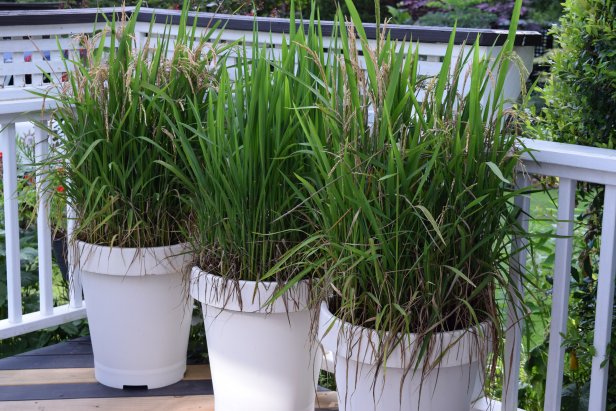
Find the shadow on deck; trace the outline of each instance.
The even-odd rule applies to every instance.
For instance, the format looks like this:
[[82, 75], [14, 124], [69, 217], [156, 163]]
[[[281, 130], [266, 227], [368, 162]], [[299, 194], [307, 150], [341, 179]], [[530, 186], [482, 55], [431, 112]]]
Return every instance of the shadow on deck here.
[[[205, 364], [192, 364], [188, 366], [183, 380], [170, 386], [153, 390], [141, 389], [119, 390], [100, 385], [94, 378], [93, 359], [92, 350], [89, 337], [83, 337], [0, 360], [0, 411], [40, 410], [53, 411], [121, 410], [132, 411], [150, 410], [173, 411], [197, 410], [214, 411], [214, 398], [209, 366]], [[317, 396], [317, 411], [337, 411], [336, 393], [331, 391], [318, 391]], [[242, 389], [238, 386], [238, 396]]]

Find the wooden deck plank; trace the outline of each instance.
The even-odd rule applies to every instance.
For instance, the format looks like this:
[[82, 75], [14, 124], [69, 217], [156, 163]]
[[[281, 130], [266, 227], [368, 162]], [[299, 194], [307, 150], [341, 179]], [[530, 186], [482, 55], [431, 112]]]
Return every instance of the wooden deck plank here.
[[[197, 395], [193, 396], [174, 396], [130, 398], [108, 398], [45, 400], [27, 401], [10, 401], [0, 402], [0, 411], [87, 411], [91, 410], [102, 411], [108, 410], [119, 411], [191, 411], [214, 411], [214, 397], [210, 395]], [[326, 411], [335, 408], [335, 393], [329, 392], [318, 392], [317, 397], [317, 411]]]
[[317, 393], [316, 400], [316, 405], [318, 409], [337, 409], [338, 404], [337, 395], [336, 391], [321, 391]]
[[184, 376], [184, 380], [211, 380], [211, 374], [209, 365], [205, 364], [201, 364], [199, 365], [188, 365], [186, 372]]
[[[0, 386], [30, 385], [43, 384], [55, 384], [92, 383], [96, 383], [93, 368], [58, 368], [56, 369], [36, 369], [14, 370], [0, 370]], [[183, 379], [188, 381], [199, 380], [211, 380], [210, 370], [208, 365], [203, 364], [201, 365], [188, 365], [186, 373]]]
[[45, 347], [40, 348], [16, 355], [16, 357], [26, 356], [51, 355], [92, 355], [92, 349], [90, 336], [85, 336], [83, 337], [79, 337], [75, 339], [62, 342]]
[[21, 354], [22, 355], [5, 358], [0, 361], [0, 370], [42, 369], [69, 368], [94, 368], [94, 363], [92, 354], [72, 355], [41, 355], [29, 356]]
[[92, 342], [89, 335], [82, 337], [78, 337], [74, 339], [47, 346], [47, 347], [38, 348], [34, 350], [19, 354], [16, 356], [25, 355], [55, 355], [60, 354], [64, 355], [81, 354], [92, 354]]
[[205, 395], [209, 395], [213, 394], [213, 390], [211, 380], [195, 380], [193, 381], [181, 381], [177, 383], [166, 387], [155, 389], [137, 389], [125, 390], [110, 388], [98, 383], [56, 384], [42, 384], [22, 385], [0, 386], [0, 401], [11, 401], [26, 400], [30, 401], [39, 400], [67, 399], [88, 398], [143, 397], [168, 396]]
[[0, 370], [42, 369], [67, 368], [93, 368], [94, 364], [90, 337], [87, 336], [49, 346], [23, 353], [10, 357], [0, 359]]
[[45, 384], [76, 383], [95, 383], [94, 372], [94, 368], [60, 368], [56, 369], [37, 369], [15, 370], [4, 370], [0, 371], [0, 386], [20, 386]]
[[[164, 388], [149, 390], [120, 390], [107, 387], [96, 382], [94, 376], [93, 359], [89, 337], [76, 339], [0, 360], [0, 411], [41, 410], [53, 411], [124, 410], [128, 411], [151, 410], [158, 411], [213, 410], [214, 402], [210, 370], [207, 364], [189, 364], [184, 379], [178, 383]], [[320, 388], [316, 400], [316, 411], [333, 411], [337, 409], [336, 393]], [[238, 395], [241, 395], [241, 387], [238, 387]]]
[[160, 397], [122, 398], [105, 398], [58, 400], [14, 401], [0, 402], [0, 411], [29, 411], [33, 410], [42, 411], [103, 411], [107, 410], [120, 411], [214, 411], [214, 396], [204, 395], [180, 397], [174, 396]]

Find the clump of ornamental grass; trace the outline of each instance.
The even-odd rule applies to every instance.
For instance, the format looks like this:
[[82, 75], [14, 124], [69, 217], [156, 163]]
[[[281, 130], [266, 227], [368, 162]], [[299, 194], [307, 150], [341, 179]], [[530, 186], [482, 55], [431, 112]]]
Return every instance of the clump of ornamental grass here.
[[[250, 46], [243, 42], [221, 58], [221, 65], [229, 68], [220, 73], [217, 88], [203, 101], [196, 99], [187, 102], [197, 121], [193, 126], [176, 117], [173, 132], [176, 137], [179, 164], [170, 162], [166, 165], [179, 176], [191, 196], [187, 197], [194, 214], [191, 236], [199, 259], [198, 265], [203, 271], [232, 280], [261, 281], [266, 273], [291, 249], [306, 239], [306, 218], [299, 213], [285, 214], [300, 203], [294, 191], [298, 180], [293, 176], [305, 173], [306, 155], [300, 152], [307, 142], [294, 107], [313, 106], [312, 88], [316, 87], [313, 75], [318, 67], [315, 61], [322, 58], [324, 51], [322, 37], [317, 26], [311, 17], [308, 33], [296, 28], [296, 21], [292, 19], [289, 32], [278, 49], [259, 44], [256, 28]], [[290, 263], [284, 270], [279, 270], [271, 280], [285, 283], [299, 271]]]
[[503, 87], [513, 46], [521, 2], [517, 2], [506, 44], [494, 59], [480, 55], [478, 42], [457, 57], [453, 56], [454, 29], [438, 76], [424, 79], [418, 72], [418, 49], [391, 41], [385, 28], [374, 46], [370, 44], [351, 1], [347, 1], [353, 24], [346, 24], [339, 13], [337, 17], [340, 56], [315, 73], [323, 86], [314, 91], [316, 108], [297, 111], [305, 135], [308, 160], [296, 191], [302, 197], [301, 214], [309, 220], [313, 234], [305, 241], [310, 250], [298, 248], [292, 251], [307, 254], [302, 272], [319, 271], [318, 284], [333, 314], [345, 322], [375, 330], [378, 337], [377, 366], [383, 366], [389, 354], [413, 332], [418, 342], [410, 348], [408, 368], [428, 371], [438, 364], [426, 360], [439, 341], [437, 333], [455, 330], [468, 330], [486, 322], [493, 352], [498, 354], [503, 328], [497, 295], [511, 301], [516, 298], [508, 265], [512, 235], [521, 234], [513, 199], [519, 192], [513, 185], [519, 154], [516, 150], [517, 137], [508, 127], [508, 114], [504, 107]]
[[57, 144], [48, 163], [61, 166], [53, 180], [61, 179], [64, 191], [53, 195], [64, 195], [76, 218], [75, 238], [89, 243], [121, 247], [149, 247], [169, 245], [185, 241], [184, 227], [191, 211], [181, 198], [189, 193], [186, 186], [159, 161], [174, 155], [174, 136], [168, 123], [169, 115], [173, 115], [183, 122], [190, 124], [194, 123], [194, 112], [185, 104], [187, 100], [203, 100], [216, 85], [215, 71], [217, 54], [213, 28], [198, 33], [195, 25], [188, 26], [188, 7], [185, 3], [177, 36], [171, 36], [169, 29], [158, 35], [153, 33], [151, 23], [149, 36], [142, 36], [143, 44], [138, 44], [137, 21], [139, 5], [128, 18], [123, 12], [117, 19], [115, 14], [102, 30], [94, 35], [80, 37], [78, 50], [72, 50], [70, 56], [65, 58], [66, 80], [45, 97], [57, 101], [59, 107], [53, 114], [54, 128], [50, 130]]

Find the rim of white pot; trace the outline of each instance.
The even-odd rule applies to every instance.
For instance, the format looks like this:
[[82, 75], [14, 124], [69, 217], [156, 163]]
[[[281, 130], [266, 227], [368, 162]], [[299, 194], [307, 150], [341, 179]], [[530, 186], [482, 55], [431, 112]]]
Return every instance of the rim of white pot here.
[[163, 275], [176, 272], [183, 272], [194, 259], [188, 243], [181, 243], [169, 246], [138, 248], [112, 247], [93, 244], [80, 241], [75, 241], [75, 261], [80, 270], [100, 274], [124, 276]]
[[207, 272], [196, 266], [191, 270], [191, 296], [204, 304], [221, 309], [247, 313], [259, 313], [264, 314], [297, 312], [307, 310], [309, 303], [309, 290], [308, 281], [304, 280], [299, 282], [270, 304], [266, 304], [278, 290], [277, 282], [261, 281], [230, 280]]
[[[319, 328], [319, 338], [326, 352], [332, 352], [335, 356], [371, 365], [376, 364], [376, 354], [379, 344], [379, 339], [377, 334], [374, 330], [344, 322], [331, 313], [326, 302], [322, 302], [320, 307]], [[439, 333], [433, 349], [428, 359], [430, 364], [438, 364], [438, 367], [453, 367], [479, 360], [482, 356], [486, 356], [490, 347], [488, 335], [489, 331], [489, 324], [485, 322], [478, 327], [474, 327], [467, 330], [461, 330]], [[414, 362], [410, 354], [412, 345], [417, 343], [417, 336], [409, 333], [405, 344], [400, 344], [390, 353], [385, 365], [391, 368], [406, 368]], [[444, 354], [440, 351], [448, 346], [450, 347]]]

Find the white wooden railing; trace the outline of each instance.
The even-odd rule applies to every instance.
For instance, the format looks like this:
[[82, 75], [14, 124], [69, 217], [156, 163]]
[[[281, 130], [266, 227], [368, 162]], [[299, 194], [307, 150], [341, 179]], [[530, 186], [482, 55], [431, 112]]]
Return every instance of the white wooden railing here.
[[[57, 307], [53, 307], [50, 230], [45, 202], [40, 202], [37, 219], [39, 268], [40, 309], [33, 313], [22, 313], [18, 215], [16, 130], [25, 127], [34, 127], [36, 156], [42, 159], [48, 152], [47, 137], [43, 131], [29, 124], [31, 120], [45, 121], [54, 103], [35, 97], [30, 91], [47, 89], [42, 72], [46, 72], [54, 79], [60, 80], [64, 69], [62, 53], [74, 51], [74, 36], [101, 28], [96, 9], [42, 11], [0, 12], [0, 150], [2, 154], [5, 220], [8, 299], [8, 318], [0, 320], [0, 339], [7, 338], [85, 317], [85, 307], [77, 275], [71, 275], [70, 303]], [[517, 182], [523, 186], [528, 184], [528, 173], [559, 177], [558, 237], [556, 244], [551, 333], [545, 411], [559, 411], [563, 373], [564, 351], [562, 340], [566, 327], [576, 181], [585, 181], [606, 185], [595, 333], [596, 355], [593, 360], [590, 411], [605, 410], [607, 367], [599, 367], [605, 357], [609, 340], [613, 299], [616, 244], [616, 151], [526, 140], [525, 145], [533, 150], [533, 156], [524, 157], [524, 169]], [[521, 328], [519, 306], [512, 305], [510, 309], [510, 324], [506, 345], [507, 357], [502, 402], [483, 399], [475, 404], [475, 410], [515, 410], [517, 406], [520, 364]], [[438, 72], [452, 30], [429, 28], [389, 26], [394, 39], [413, 39], [419, 47], [421, 74], [433, 75]], [[170, 11], [142, 9], [137, 27], [137, 42], [142, 45], [146, 36], [155, 36], [165, 32], [165, 22], [171, 22], [176, 33], [179, 13]], [[232, 41], [242, 37], [250, 38], [255, 19], [246, 17], [214, 16], [203, 13], [194, 16], [200, 29], [219, 19], [226, 28], [221, 40]], [[472, 42], [480, 34], [481, 54], [495, 53], [506, 36], [505, 32], [458, 29], [454, 54], [461, 53], [463, 41]], [[281, 19], [257, 19], [261, 41], [279, 46], [284, 32], [288, 32], [289, 21]], [[531, 70], [534, 47], [540, 37], [532, 33], [519, 33], [515, 49], [526, 69]], [[519, 69], [511, 66], [505, 87], [506, 96], [514, 100], [521, 90]], [[511, 263], [513, 271], [526, 266], [526, 254], [518, 253]], [[524, 210], [529, 211], [530, 198], [521, 196], [517, 201]], [[366, 31], [374, 37], [374, 27], [366, 24]], [[323, 31], [326, 36], [331, 25], [326, 23]], [[149, 31], [153, 15], [156, 22]], [[520, 282], [511, 285], [521, 289]]]
[[608, 350], [611, 334], [612, 312], [616, 271], [616, 150], [602, 149], [549, 142], [526, 140], [526, 145], [535, 151], [525, 157], [525, 167], [528, 172], [542, 175], [559, 177], [557, 232], [555, 256], [547, 377], [544, 410], [560, 410], [561, 392], [565, 349], [562, 344], [567, 330], [567, 324], [573, 238], [576, 182], [589, 182], [605, 186], [605, 193], [602, 225], [594, 336], [594, 354], [592, 364], [589, 411], [605, 410], [608, 374], [608, 365], [600, 366], [609, 356]]

